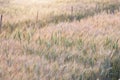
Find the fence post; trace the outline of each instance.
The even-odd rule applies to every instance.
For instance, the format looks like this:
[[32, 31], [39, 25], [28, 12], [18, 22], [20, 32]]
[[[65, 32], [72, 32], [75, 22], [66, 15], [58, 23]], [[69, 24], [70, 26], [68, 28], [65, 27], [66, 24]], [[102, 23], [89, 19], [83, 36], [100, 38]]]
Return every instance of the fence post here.
[[39, 11], [37, 11], [35, 18], [35, 27], [38, 27], [38, 23], [39, 17]]
[[70, 13], [71, 17], [70, 20], [73, 21], [75, 17], [74, 14], [74, 9], [72, 5], [71, 10], [71, 15]]
[[39, 12], [37, 10], [36, 20], [36, 24], [38, 22]]
[[73, 15], [73, 5], [71, 8], [71, 15]]
[[1, 33], [2, 23], [3, 15], [1, 13], [0, 15], [0, 31]]

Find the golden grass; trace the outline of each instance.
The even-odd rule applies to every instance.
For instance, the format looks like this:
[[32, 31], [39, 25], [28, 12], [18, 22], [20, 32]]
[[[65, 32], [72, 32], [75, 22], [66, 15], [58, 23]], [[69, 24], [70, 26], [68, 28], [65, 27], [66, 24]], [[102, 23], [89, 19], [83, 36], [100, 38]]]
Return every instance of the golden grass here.
[[[36, 2], [36, 0], [27, 4], [23, 4], [22, 0], [21, 3], [12, 2], [8, 4], [4, 2], [4, 5], [0, 6], [0, 13], [4, 14], [4, 19], [2, 29], [0, 36], [0, 80], [58, 80], [94, 80], [98, 79], [103, 80], [111, 79], [112, 80], [116, 80], [120, 78], [120, 41], [119, 32], [120, 28], [120, 24], [119, 22], [120, 18], [119, 5], [116, 1], [108, 0], [105, 2], [102, 0], [96, 1], [98, 0], [84, 0], [86, 1], [80, 0], [59, 0], [51, 2]], [[73, 6], [74, 10], [71, 15], [71, 8]], [[106, 4], [104, 7], [100, 6]], [[115, 11], [111, 12], [113, 8]], [[98, 8], [95, 7], [99, 4]], [[106, 13], [109, 11], [110, 9], [110, 13]], [[37, 14], [39, 14], [38, 16], [37, 18]], [[112, 3], [112, 8], [111, 6]]]

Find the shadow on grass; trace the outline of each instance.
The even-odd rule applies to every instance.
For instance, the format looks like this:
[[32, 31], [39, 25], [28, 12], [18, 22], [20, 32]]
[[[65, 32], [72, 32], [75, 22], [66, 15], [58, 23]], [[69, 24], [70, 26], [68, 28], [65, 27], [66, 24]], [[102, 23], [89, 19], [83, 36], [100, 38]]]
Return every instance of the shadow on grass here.
[[64, 14], [54, 15], [55, 14], [51, 15], [48, 19], [45, 20], [47, 21], [44, 22], [40, 20], [38, 23], [42, 22], [41, 23], [41, 25], [44, 26], [47, 24], [53, 23], [57, 24], [61, 22], [71, 22], [75, 20], [79, 20], [80, 22], [81, 19], [93, 16], [96, 14], [98, 14], [104, 12], [108, 13], [109, 14], [113, 14], [116, 12], [114, 11], [119, 11], [120, 4], [119, 3], [115, 4], [108, 4], [106, 3], [102, 4], [98, 3], [97, 5], [96, 3], [96, 7], [91, 9], [85, 10], [84, 12], [78, 11], [79, 12], [74, 12], [74, 9], [73, 11], [74, 13], [73, 14], [69, 14], [63, 13]]
[[52, 23], [53, 24], [57, 24], [63, 22], [71, 22], [75, 20], [80, 21], [81, 19], [93, 16], [96, 14], [98, 14], [104, 12], [108, 13], [109, 14], [113, 14], [116, 12], [114, 11], [119, 11], [120, 4], [119, 3], [115, 4], [111, 4], [105, 3], [104, 4], [98, 3], [95, 8], [90, 8], [92, 9], [84, 10], [82, 13], [80, 10], [77, 12], [76, 13], [73, 9], [72, 11], [75, 13], [71, 14], [65, 14], [67, 13], [60, 14], [56, 14], [58, 15], [53, 14], [44, 19], [40, 20], [37, 21], [37, 22], [34, 20], [27, 20], [15, 23], [9, 23], [9, 22], [5, 24], [3, 24], [3, 28], [2, 31], [7, 30], [7, 32], [11, 32], [10, 33], [12, 32], [17, 28], [22, 26], [33, 27], [33, 28], [37, 26], [39, 28], [46, 27], [44, 26], [48, 25]]

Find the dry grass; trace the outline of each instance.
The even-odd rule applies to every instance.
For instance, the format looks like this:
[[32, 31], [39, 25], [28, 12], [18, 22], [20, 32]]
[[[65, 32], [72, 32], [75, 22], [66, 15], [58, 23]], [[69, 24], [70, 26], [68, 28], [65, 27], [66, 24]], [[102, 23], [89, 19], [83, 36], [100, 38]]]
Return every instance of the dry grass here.
[[[119, 22], [120, 18], [119, 5], [119, 1], [105, 0], [107, 1], [99, 0], [100, 1], [94, 0], [84, 0], [86, 1], [80, 0], [59, 0], [45, 1], [47, 2], [42, 1], [32, 0], [28, 3], [22, 2], [27, 0], [22, 0], [21, 2], [17, 2], [17, 0], [6, 3], [0, 3], [0, 13], [4, 15], [4, 18], [2, 27], [2, 31], [0, 34], [0, 80], [98, 80], [96, 79], [105, 80], [118, 80], [120, 77], [120, 36], [119, 38], [120, 32], [120, 24]], [[73, 7], [73, 12], [71, 8], [71, 7]], [[38, 13], [38, 18], [37, 16]]]

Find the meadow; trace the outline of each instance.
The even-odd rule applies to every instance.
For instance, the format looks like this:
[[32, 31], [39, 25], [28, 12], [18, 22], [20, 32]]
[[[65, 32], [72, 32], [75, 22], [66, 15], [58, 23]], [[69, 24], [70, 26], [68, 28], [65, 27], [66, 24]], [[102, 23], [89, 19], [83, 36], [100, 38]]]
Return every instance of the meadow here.
[[119, 80], [120, 78], [120, 0], [28, 0], [0, 0], [0, 13], [3, 17], [2, 24], [0, 27], [0, 80]]

